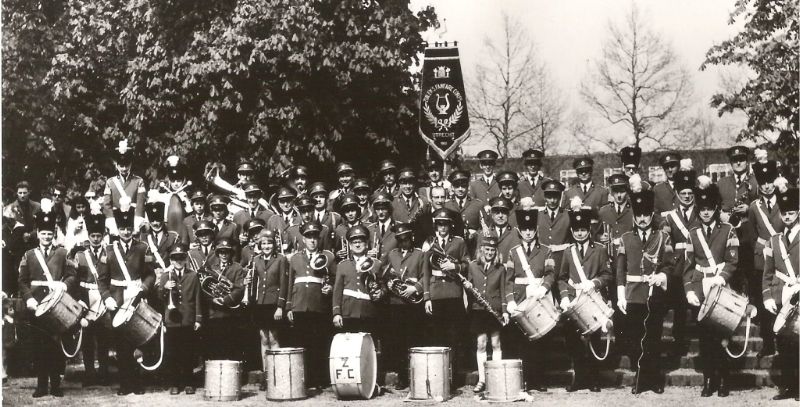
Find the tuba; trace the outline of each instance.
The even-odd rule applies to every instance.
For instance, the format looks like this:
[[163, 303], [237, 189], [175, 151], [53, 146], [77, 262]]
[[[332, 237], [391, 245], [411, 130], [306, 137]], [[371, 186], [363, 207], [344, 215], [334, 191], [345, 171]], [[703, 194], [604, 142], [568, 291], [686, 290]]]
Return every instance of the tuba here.
[[360, 277], [361, 275], [363, 286], [367, 288], [371, 301], [379, 301], [384, 297], [385, 293], [377, 280], [375, 273], [372, 271], [376, 264], [374, 259], [370, 257], [366, 257], [356, 263], [356, 269]]
[[211, 298], [217, 298], [229, 296], [234, 286], [233, 282], [218, 272], [208, 270], [206, 266], [207, 260], [198, 268], [196, 261], [190, 257], [193, 267], [199, 275], [200, 287], [202, 291]]
[[418, 291], [408, 297], [405, 297], [401, 294], [410, 286], [415, 286], [415, 281], [408, 279], [404, 279], [400, 276], [405, 272], [401, 270], [401, 275], [397, 275], [393, 268], [390, 264], [389, 266], [388, 272], [391, 277], [386, 282], [386, 288], [393, 294], [405, 301], [414, 304], [420, 304], [423, 300], [423, 292]]

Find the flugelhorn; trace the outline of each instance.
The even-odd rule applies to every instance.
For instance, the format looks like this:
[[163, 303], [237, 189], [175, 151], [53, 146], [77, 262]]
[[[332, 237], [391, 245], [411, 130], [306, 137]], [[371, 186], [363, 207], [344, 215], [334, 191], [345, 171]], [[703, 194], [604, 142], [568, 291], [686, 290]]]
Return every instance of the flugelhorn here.
[[246, 269], [247, 273], [246, 278], [250, 278], [250, 282], [245, 286], [244, 295], [241, 303], [245, 306], [248, 306], [250, 301], [250, 296], [255, 293], [255, 283], [254, 264], [254, 260], [257, 254], [253, 253], [253, 255]]

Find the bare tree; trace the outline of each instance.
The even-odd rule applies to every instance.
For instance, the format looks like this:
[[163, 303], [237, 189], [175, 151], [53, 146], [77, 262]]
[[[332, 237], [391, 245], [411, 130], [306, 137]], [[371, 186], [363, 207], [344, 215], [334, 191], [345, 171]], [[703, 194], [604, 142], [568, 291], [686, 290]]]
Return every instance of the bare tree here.
[[594, 63], [593, 74], [581, 84], [581, 94], [590, 107], [613, 125], [624, 124], [632, 129], [632, 138], [626, 137], [622, 140], [615, 140], [615, 144], [633, 144], [638, 146], [645, 141], [653, 148], [666, 148], [675, 145], [675, 137], [686, 129], [681, 115], [687, 109], [692, 91], [688, 71], [684, 68], [668, 43], [656, 32], [651, 29], [634, 3], [622, 26], [609, 23], [609, 36], [603, 45], [601, 58]]
[[504, 13], [502, 17], [502, 38], [496, 42], [488, 38], [484, 40], [485, 58], [475, 67], [475, 78], [470, 87], [470, 112], [481, 141], [492, 143], [503, 160], [521, 149], [534, 146], [545, 151], [552, 146], [554, 133], [561, 123], [562, 102], [544, 70], [544, 65], [537, 60], [534, 44], [522, 23]]

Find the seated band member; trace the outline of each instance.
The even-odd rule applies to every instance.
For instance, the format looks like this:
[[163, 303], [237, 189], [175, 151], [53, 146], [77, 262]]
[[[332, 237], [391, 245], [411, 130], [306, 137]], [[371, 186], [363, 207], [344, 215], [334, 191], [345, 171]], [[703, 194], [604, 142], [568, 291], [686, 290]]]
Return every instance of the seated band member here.
[[[523, 312], [517, 307], [524, 301], [530, 298], [534, 299], [545, 298], [549, 301], [553, 301], [551, 290], [555, 282], [555, 264], [550, 249], [540, 244], [537, 238], [537, 221], [539, 217], [537, 210], [517, 210], [518, 230], [521, 242], [510, 250], [507, 265], [507, 281], [506, 298], [508, 311], [512, 316], [518, 312]], [[504, 343], [508, 343], [506, 347], [513, 358], [519, 358], [523, 360], [523, 377], [526, 384], [526, 390], [546, 391], [543, 374], [544, 370], [544, 357], [547, 352], [547, 341], [543, 338], [529, 342], [519, 329], [510, 325], [505, 328]]]
[[[57, 228], [51, 202], [47, 199], [42, 199], [42, 211], [36, 213], [34, 217], [39, 245], [25, 252], [19, 265], [19, 275], [18, 279], [20, 291], [29, 311], [33, 314], [43, 299], [53, 290], [70, 291], [74, 289], [75, 281], [75, 270], [72, 262], [67, 260], [67, 250], [53, 245], [54, 236]], [[63, 397], [61, 386], [61, 375], [64, 370], [64, 356], [55, 336], [50, 334], [39, 318], [31, 318], [34, 328], [30, 332], [34, 350], [34, 367], [37, 378], [36, 389], [33, 394], [34, 398], [44, 397], [48, 392], [48, 379], [49, 381], [49, 393], [57, 397]]]
[[[602, 294], [613, 278], [609, 267], [606, 246], [592, 241], [590, 232], [593, 209], [577, 205], [573, 202], [572, 208], [569, 212], [570, 224], [573, 238], [575, 242], [563, 253], [561, 267], [558, 275], [558, 283], [561, 296], [561, 308], [567, 312], [573, 305], [580, 291], [596, 291]], [[567, 387], [568, 393], [587, 388], [592, 392], [599, 392], [600, 366], [598, 360], [587, 352], [587, 342], [590, 341], [594, 348], [598, 350], [601, 340], [601, 329], [589, 336], [588, 341], [583, 340], [580, 333], [573, 327], [566, 327], [565, 332], [566, 345], [573, 365], [574, 375], [571, 385]]]
[[230, 285], [230, 290], [215, 290], [211, 287], [207, 287], [211, 292], [203, 292], [202, 299], [209, 316], [204, 323], [203, 335], [207, 360], [242, 360], [242, 349], [238, 335], [239, 315], [234, 309], [239, 307], [244, 295], [244, 270], [239, 264], [234, 262], [233, 257], [235, 252], [233, 240], [229, 238], [220, 238], [215, 242], [215, 258], [207, 263], [204, 269], [199, 272], [218, 280], [221, 285]]
[[[735, 229], [730, 225], [719, 220], [720, 197], [716, 189], [704, 175], [698, 178], [699, 186], [709, 185], [705, 188], [699, 188], [695, 190], [696, 205], [701, 223], [691, 229], [687, 243], [684, 274], [687, 302], [691, 307], [700, 307], [711, 286], [726, 285], [734, 276], [738, 261], [738, 240]], [[722, 338], [711, 329], [699, 329], [700, 357], [703, 368], [704, 382], [700, 397], [709, 397], [716, 389], [720, 397], [729, 396], [728, 381], [730, 359], [721, 344]]]
[[484, 391], [486, 387], [486, 380], [484, 362], [488, 360], [487, 351], [488, 342], [491, 338], [492, 360], [502, 360], [502, 349], [500, 331], [503, 325], [508, 323], [509, 317], [505, 311], [506, 305], [505, 299], [506, 273], [505, 266], [497, 261], [497, 236], [490, 235], [484, 237], [481, 241], [481, 258], [468, 262], [467, 280], [464, 284], [464, 289], [473, 289], [482, 295], [496, 313], [502, 313], [503, 324], [498, 321], [486, 307], [471, 297], [469, 320], [470, 332], [476, 339], [476, 358], [478, 369], [478, 382], [472, 391], [478, 393]]
[[377, 302], [381, 300], [385, 294], [382, 287], [378, 282], [377, 272], [381, 269], [380, 261], [367, 255], [367, 243], [370, 239], [369, 230], [363, 224], [351, 227], [347, 234], [351, 257], [338, 264], [333, 293], [332, 311], [333, 315], [333, 324], [337, 329], [349, 332], [362, 332], [371, 333], [376, 341], [379, 311]]
[[193, 368], [196, 362], [196, 351], [199, 340], [199, 332], [203, 320], [201, 308], [201, 290], [198, 276], [195, 270], [187, 267], [188, 249], [186, 245], [179, 243], [172, 248], [168, 256], [170, 265], [160, 277], [157, 287], [158, 294], [162, 302], [166, 307], [164, 311], [164, 324], [166, 328], [165, 341], [165, 365], [171, 395], [177, 395], [184, 388], [187, 395], [195, 394], [195, 389], [192, 382], [193, 374]]
[[630, 359], [638, 368], [635, 382], [632, 389], [634, 395], [651, 389], [659, 395], [664, 392], [664, 379], [660, 368], [663, 322], [666, 312], [666, 293], [668, 282], [668, 275], [676, 273], [674, 269], [671, 242], [667, 233], [658, 229], [654, 222], [654, 193], [649, 189], [631, 193], [631, 207], [634, 218], [634, 230], [622, 234], [616, 261], [617, 307], [626, 316], [624, 334], [628, 336], [627, 346]]
[[381, 278], [390, 293], [386, 310], [383, 336], [385, 345], [383, 349], [386, 370], [396, 372], [398, 376], [395, 388], [400, 390], [408, 386], [408, 357], [407, 350], [412, 347], [421, 345], [418, 332], [424, 321], [424, 315], [421, 303], [413, 303], [414, 298], [421, 298], [423, 291], [422, 282], [424, 254], [420, 249], [414, 247], [414, 235], [411, 225], [404, 223], [396, 223], [394, 230], [395, 237], [397, 241], [397, 247], [390, 251], [387, 257], [390, 266], [384, 269], [384, 274]]
[[[784, 232], [772, 236], [764, 250], [765, 258], [765, 265], [762, 285], [764, 300], [764, 307], [766, 311], [776, 315], [787, 307], [797, 307], [800, 288], [798, 281], [798, 272], [800, 272], [800, 224], [798, 224], [799, 195], [798, 188], [787, 188], [781, 192], [780, 187], [777, 196], [777, 203], [780, 209], [781, 217], [785, 227]], [[780, 377], [779, 392], [772, 400], [779, 400], [793, 398], [798, 401], [798, 352], [797, 337], [792, 338], [784, 334], [776, 335], [778, 351], [775, 362], [779, 366], [781, 373]]]
[[[259, 331], [262, 360], [262, 371], [266, 371], [266, 364], [265, 359], [267, 350], [280, 348], [279, 342], [288, 288], [288, 274], [289, 264], [286, 257], [278, 253], [275, 232], [263, 229], [255, 240], [259, 246], [259, 251], [253, 261], [254, 272], [252, 276], [245, 277], [244, 284], [254, 288], [253, 292], [249, 293], [252, 297], [248, 308]], [[261, 390], [266, 390], [266, 381], [261, 381]]]

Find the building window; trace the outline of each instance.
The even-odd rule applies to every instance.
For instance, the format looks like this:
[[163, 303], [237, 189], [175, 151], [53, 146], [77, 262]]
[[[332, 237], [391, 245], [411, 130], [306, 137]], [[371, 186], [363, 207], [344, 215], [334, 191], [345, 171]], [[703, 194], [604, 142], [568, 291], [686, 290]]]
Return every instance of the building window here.
[[560, 180], [565, 186], [570, 184], [570, 180], [574, 179], [577, 175], [575, 169], [569, 169], [565, 170], [560, 170]]
[[721, 178], [726, 176], [732, 174], [732, 169], [730, 164], [726, 163], [719, 163], [717, 164], [711, 164], [706, 167], [706, 172], [711, 178], [714, 183], [718, 182]]
[[649, 166], [648, 169], [648, 177], [651, 183], [656, 184], [654, 183], [662, 182], [666, 181], [666, 176], [664, 171], [661, 166]]
[[617, 168], [605, 168], [604, 171], [603, 185], [608, 187], [607, 183], [608, 177], [609, 177], [613, 174], [620, 174], [624, 173], [622, 166]]

